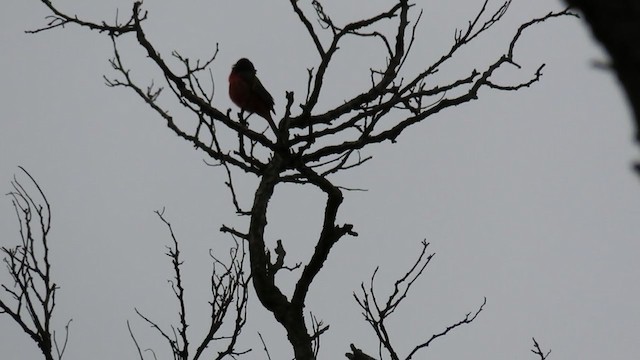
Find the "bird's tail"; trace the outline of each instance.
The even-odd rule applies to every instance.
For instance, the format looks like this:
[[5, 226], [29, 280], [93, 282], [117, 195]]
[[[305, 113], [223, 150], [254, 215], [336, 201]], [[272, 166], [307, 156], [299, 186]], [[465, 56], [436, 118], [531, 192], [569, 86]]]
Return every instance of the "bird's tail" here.
[[274, 121], [270, 112], [268, 112], [264, 117], [268, 122], [275, 134], [278, 134], [278, 128]]

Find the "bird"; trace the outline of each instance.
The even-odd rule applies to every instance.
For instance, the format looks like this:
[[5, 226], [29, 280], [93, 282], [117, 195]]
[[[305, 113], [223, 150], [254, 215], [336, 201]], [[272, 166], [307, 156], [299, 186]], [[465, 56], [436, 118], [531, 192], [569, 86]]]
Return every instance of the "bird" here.
[[274, 110], [274, 101], [271, 95], [262, 84], [256, 75], [256, 70], [252, 62], [246, 58], [241, 58], [233, 65], [229, 78], [229, 95], [233, 103], [245, 111], [256, 114], [267, 120], [275, 133], [277, 128], [271, 114]]

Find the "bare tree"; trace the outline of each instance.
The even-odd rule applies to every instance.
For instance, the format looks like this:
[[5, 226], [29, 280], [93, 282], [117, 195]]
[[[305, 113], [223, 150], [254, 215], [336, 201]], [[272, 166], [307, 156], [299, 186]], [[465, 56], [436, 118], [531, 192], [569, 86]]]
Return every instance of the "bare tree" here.
[[[248, 248], [252, 284], [258, 299], [284, 329], [296, 359], [316, 359], [320, 336], [329, 328], [313, 317], [310, 325], [305, 320], [304, 309], [310, 287], [325, 263], [334, 245], [344, 236], [358, 236], [352, 224], [337, 222], [336, 217], [343, 201], [343, 192], [349, 190], [333, 182], [332, 175], [359, 166], [372, 158], [362, 153], [369, 145], [396, 140], [405, 130], [439, 112], [479, 99], [481, 89], [500, 91], [515, 91], [532, 85], [541, 79], [544, 63], [530, 71], [526, 80], [500, 84], [493, 76], [498, 70], [508, 66], [519, 68], [517, 50], [522, 34], [533, 26], [554, 18], [575, 15], [568, 11], [552, 12], [524, 23], [514, 32], [503, 53], [481, 69], [463, 69], [438, 85], [431, 85], [432, 77], [464, 47], [491, 30], [504, 16], [511, 4], [511, 0], [505, 1], [492, 10], [488, 0], [484, 1], [476, 14], [465, 27], [455, 32], [452, 45], [436, 61], [415, 73], [407, 73], [403, 67], [418, 39], [416, 30], [422, 14], [407, 0], [397, 0], [385, 10], [372, 16], [344, 24], [335, 22], [319, 1], [302, 2], [290, 0], [291, 7], [314, 45], [318, 62], [308, 70], [306, 95], [297, 98], [293, 92], [287, 92], [285, 113], [271, 132], [264, 131], [259, 125], [249, 123], [243, 112], [236, 114], [219, 108], [214, 102], [207, 73], [218, 50], [208, 60], [196, 61], [176, 52], [171, 53], [181, 66], [171, 66], [145, 31], [143, 24], [149, 14], [143, 10], [141, 2], [135, 2], [127, 20], [112, 23], [87, 21], [60, 9], [49, 0], [40, 0], [51, 11], [50, 22], [32, 33], [75, 25], [103, 34], [112, 40], [114, 55], [110, 62], [116, 74], [104, 77], [107, 85], [131, 90], [150, 107], [176, 135], [204, 152], [218, 165], [224, 168], [233, 206], [239, 215], [248, 217], [248, 227], [244, 230], [222, 225], [221, 231], [242, 240]], [[285, 265], [286, 250], [281, 241], [272, 249], [265, 244], [268, 208], [276, 187], [285, 183], [307, 184], [317, 188], [326, 196], [322, 224], [312, 255], [298, 267]], [[351, 98], [322, 111], [317, 106], [322, 92], [327, 92], [324, 80], [338, 50], [348, 40], [368, 40], [374, 38], [386, 54], [385, 66], [370, 70], [370, 85]], [[370, 288], [363, 287], [356, 298], [381, 344], [380, 358], [400, 359], [399, 351], [391, 342], [384, 322], [404, 298], [429, 261], [424, 242], [422, 255], [405, 275], [396, 282], [395, 290], [381, 307], [373, 290], [373, 277]], [[120, 38], [134, 35], [138, 44], [162, 75], [162, 85], [137, 83], [119, 47]], [[189, 358], [187, 328], [183, 307], [178, 244], [176, 240], [169, 252], [175, 271], [174, 290], [180, 304], [180, 322], [175, 338], [157, 328], [171, 345], [175, 358]], [[250, 206], [243, 206], [236, 195], [233, 177], [242, 172], [256, 176], [259, 182]], [[406, 359], [458, 326], [472, 322], [484, 307], [479, 309], [407, 352]], [[284, 294], [276, 274], [283, 269], [294, 270], [297, 277], [292, 293]], [[189, 116], [176, 118], [168, 111], [173, 104], [189, 109]], [[366, 354], [354, 346], [348, 357], [362, 359]], [[160, 97], [167, 87], [171, 97]], [[394, 23], [391, 31], [381, 25]], [[237, 281], [243, 281], [237, 272]]]
[[3, 261], [14, 284], [0, 284], [3, 292], [0, 296], [0, 315], [8, 315], [38, 346], [47, 360], [62, 359], [67, 345], [70, 320], [66, 323], [64, 338], [60, 345], [57, 341], [55, 332], [51, 324], [56, 303], [56, 292], [59, 288], [52, 278], [48, 235], [51, 228], [51, 208], [46, 196], [35, 179], [24, 168], [20, 168], [30, 184], [25, 184], [16, 177], [11, 183], [13, 189], [8, 193], [10, 197], [17, 216], [19, 225], [20, 243], [14, 247], [2, 247], [0, 250], [4, 255]]
[[[229, 356], [238, 356], [246, 353], [251, 350], [236, 350], [237, 341], [246, 322], [249, 281], [244, 272], [244, 266], [246, 253], [244, 244], [236, 241], [230, 252], [230, 260], [228, 264], [220, 260], [210, 253], [213, 262], [210, 286], [212, 298], [209, 302], [210, 307], [209, 328], [197, 345], [193, 354], [188, 334], [188, 328], [187, 309], [185, 303], [185, 291], [181, 269], [183, 262], [180, 256], [179, 243], [171, 225], [165, 218], [164, 210], [155, 212], [168, 229], [172, 240], [172, 245], [167, 246], [167, 255], [170, 259], [173, 267], [174, 277], [170, 282], [173, 292], [178, 303], [179, 324], [171, 327], [171, 332], [164, 330], [155, 322], [136, 309], [136, 313], [165, 339], [171, 349], [174, 359], [200, 359], [208, 348], [215, 345], [217, 352], [216, 357], [208, 357], [219, 360]], [[135, 336], [129, 322], [127, 322], [128, 329], [137, 349], [140, 359], [144, 360], [143, 353]], [[226, 335], [221, 331], [225, 322], [231, 324], [231, 329]]]

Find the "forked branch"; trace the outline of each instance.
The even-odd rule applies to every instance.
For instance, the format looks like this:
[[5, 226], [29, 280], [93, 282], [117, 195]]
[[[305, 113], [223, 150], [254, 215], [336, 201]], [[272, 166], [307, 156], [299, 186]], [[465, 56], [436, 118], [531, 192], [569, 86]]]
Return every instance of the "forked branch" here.
[[[244, 243], [235, 242], [235, 246], [230, 249], [230, 260], [226, 262], [221, 261], [212, 252], [210, 255], [213, 261], [210, 287], [211, 291], [210, 310], [210, 321], [208, 330], [201, 337], [193, 353], [190, 338], [187, 333], [189, 326], [186, 312], [185, 291], [183, 284], [182, 261], [180, 257], [179, 243], [171, 225], [165, 218], [163, 211], [155, 211], [161, 221], [167, 226], [172, 240], [172, 245], [168, 246], [167, 256], [171, 259], [174, 276], [169, 282], [178, 303], [178, 326], [171, 326], [171, 331], [164, 330], [158, 323], [146, 316], [136, 309], [136, 313], [149, 325], [168, 343], [175, 359], [191, 359], [196, 360], [205, 357], [206, 350], [216, 344], [217, 353], [214, 358], [220, 360], [227, 357], [236, 358], [251, 350], [236, 350], [238, 340], [246, 321], [246, 314], [248, 298], [249, 280], [244, 271], [244, 265], [246, 253]], [[130, 334], [138, 351], [139, 357], [143, 360], [138, 341], [127, 322]], [[222, 325], [226, 322], [232, 325], [223, 334]]]
[[24, 168], [19, 167], [28, 180], [27, 184], [15, 177], [11, 184], [13, 189], [7, 194], [11, 199], [19, 223], [20, 244], [14, 247], [2, 247], [0, 250], [4, 255], [3, 261], [14, 284], [0, 284], [0, 316], [7, 315], [36, 343], [47, 360], [62, 359], [68, 343], [70, 319], [66, 324], [62, 343], [58, 344], [51, 324], [56, 304], [56, 293], [59, 288], [52, 278], [49, 244], [49, 232], [51, 228], [51, 208], [47, 198], [37, 181]]
[[[385, 350], [391, 360], [410, 360], [420, 350], [427, 347], [435, 340], [446, 335], [456, 328], [474, 321], [481, 311], [486, 303], [486, 297], [481, 305], [475, 312], [466, 314], [464, 318], [450, 325], [440, 332], [432, 335], [425, 341], [415, 346], [406, 357], [401, 357], [393, 342], [390, 329], [388, 328], [387, 321], [406, 297], [416, 280], [421, 276], [435, 254], [427, 254], [428, 243], [423, 240], [420, 255], [407, 272], [395, 282], [391, 293], [385, 301], [381, 301], [375, 290], [375, 279], [378, 269], [374, 271], [368, 287], [361, 283], [360, 295], [353, 293], [354, 298], [362, 310], [363, 316], [374, 332], [379, 341], [381, 349]], [[352, 353], [346, 355], [348, 358], [366, 360], [367, 355], [352, 345]], [[382, 360], [384, 355], [380, 351], [379, 355]]]
[[[454, 30], [452, 46], [430, 65], [411, 71], [403, 68], [419, 30], [418, 25], [422, 12], [415, 15], [410, 11], [414, 5], [407, 0], [395, 0], [382, 11], [339, 25], [318, 0], [311, 1], [308, 8], [299, 0], [289, 0], [292, 8], [313, 42], [317, 53], [316, 63], [308, 69], [307, 94], [298, 111], [293, 108], [294, 93], [286, 92], [286, 110], [274, 134], [259, 131], [240, 113], [235, 120], [230, 110], [224, 112], [217, 107], [202, 75], [211, 75], [217, 48], [212, 57], [200, 63], [175, 52], [171, 54], [181, 65], [179, 71], [168, 64], [142, 26], [147, 14], [141, 10], [142, 2], [135, 1], [130, 19], [119, 25], [93, 23], [60, 13], [48, 0], [41, 0], [52, 12], [53, 22], [37, 31], [73, 24], [106, 34], [113, 40], [114, 57], [111, 63], [117, 77], [106, 79], [109, 86], [130, 88], [159, 116], [176, 135], [203, 151], [226, 171], [232, 203], [239, 214], [250, 215], [248, 229], [244, 231], [225, 226], [221, 230], [241, 239], [243, 259], [245, 244], [250, 258], [251, 278], [258, 298], [284, 328], [297, 360], [314, 360], [318, 350], [314, 343], [322, 332], [320, 324], [312, 320], [310, 333], [303, 314], [307, 294], [335, 244], [346, 235], [357, 235], [350, 224], [338, 224], [336, 220], [345, 188], [330, 180], [332, 175], [362, 165], [372, 157], [361, 154], [368, 145], [395, 140], [409, 128], [443, 111], [478, 99], [482, 88], [497, 91], [514, 91], [539, 82], [544, 64], [527, 80], [497, 84], [491, 76], [506, 65], [518, 66], [514, 50], [524, 30], [553, 18], [575, 15], [566, 10], [551, 13], [523, 24], [518, 28], [503, 52], [482, 69], [466, 68], [458, 70], [457, 76], [436, 84], [431, 78], [464, 47], [489, 31], [503, 18], [512, 1], [506, 0], [494, 11], [490, 11], [487, 0], [462, 30]], [[279, 243], [273, 251], [277, 257], [273, 263], [265, 239], [269, 203], [277, 186], [285, 182], [311, 185], [326, 194], [325, 212], [312, 256], [303, 266], [292, 294], [285, 294], [276, 278], [277, 271], [284, 268], [285, 243]], [[375, 37], [384, 48], [380, 69], [362, 69], [370, 78], [370, 83], [353, 96], [320, 112], [316, 109], [322, 94], [327, 92], [325, 80], [337, 58], [336, 54], [347, 38], [356, 42]], [[392, 293], [381, 303], [374, 291], [374, 273], [369, 288], [362, 287], [362, 294], [356, 297], [364, 315], [392, 360], [400, 360], [385, 321], [399, 307], [433, 255], [426, 255], [427, 243], [423, 241], [423, 251], [413, 266], [395, 284]], [[229, 346], [222, 356], [239, 354], [232, 350], [244, 322], [243, 310], [246, 303], [247, 279], [237, 265], [224, 267], [223, 276], [212, 279], [212, 326], [195, 352], [197, 358], [219, 329], [219, 322], [232, 308], [229, 294], [235, 294], [235, 328]], [[118, 49], [119, 37], [130, 32], [162, 77], [162, 86], [137, 84]], [[172, 337], [147, 319], [171, 344], [174, 355], [186, 357], [190, 354], [180, 269], [178, 243], [175, 239], [169, 253], [174, 265], [174, 292], [180, 303], [178, 333]], [[250, 212], [241, 208], [232, 179], [232, 168], [255, 175], [259, 181]], [[464, 324], [472, 322], [483, 308], [484, 303], [478, 310], [415, 347], [405, 359], [409, 359], [437, 338]], [[175, 103], [190, 114], [186, 118], [176, 119], [161, 100], [162, 88], [169, 89]], [[363, 352], [353, 346], [351, 356], [364, 360]], [[232, 256], [232, 264], [239, 260]]]

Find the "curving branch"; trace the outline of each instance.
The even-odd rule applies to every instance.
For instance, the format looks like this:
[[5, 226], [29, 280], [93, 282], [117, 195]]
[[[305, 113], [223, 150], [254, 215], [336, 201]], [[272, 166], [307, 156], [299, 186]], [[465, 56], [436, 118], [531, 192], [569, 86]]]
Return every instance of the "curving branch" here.
[[301, 310], [304, 306], [305, 301], [309, 288], [315, 277], [319, 272], [327, 259], [330, 251], [335, 244], [345, 235], [357, 236], [352, 224], [336, 225], [336, 219], [339, 208], [343, 201], [343, 196], [341, 190], [324, 177], [309, 169], [300, 164], [300, 172], [314, 185], [320, 188], [327, 195], [327, 199], [321, 233], [313, 254], [307, 265], [305, 267], [295, 287], [291, 302], [295, 306]]
[[[510, 64], [518, 68], [514, 50], [524, 31], [549, 19], [575, 15], [567, 10], [551, 13], [522, 24], [513, 35], [504, 52], [482, 69], [460, 69], [451, 80], [431, 85], [432, 77], [464, 47], [487, 33], [504, 17], [512, 1], [505, 1], [494, 11], [490, 11], [486, 0], [463, 29], [454, 31], [452, 46], [433, 63], [407, 76], [403, 67], [415, 42], [422, 11], [412, 12], [414, 5], [407, 0], [395, 0], [384, 10], [365, 18], [338, 25], [318, 0], [307, 3], [290, 0], [291, 7], [313, 42], [318, 56], [314, 67], [308, 68], [307, 93], [298, 109], [293, 108], [294, 93], [286, 92], [286, 111], [273, 134], [249, 123], [241, 112], [235, 119], [230, 110], [224, 112], [214, 103], [212, 91], [207, 90], [218, 50], [207, 60], [195, 61], [175, 52], [171, 54], [180, 65], [178, 70], [167, 63], [142, 25], [147, 16], [140, 1], [134, 2], [130, 19], [119, 25], [91, 22], [65, 15], [46, 0], [40, 0], [51, 10], [55, 20], [40, 31], [71, 24], [106, 34], [112, 38], [114, 57], [110, 62], [116, 74], [114, 78], [105, 78], [108, 86], [132, 89], [176, 135], [201, 150], [225, 169], [232, 203], [238, 214], [250, 216], [247, 230], [222, 226], [221, 231], [239, 238], [248, 249], [252, 283], [259, 301], [285, 329], [296, 360], [316, 359], [320, 334], [326, 330], [312, 315], [310, 324], [306, 324], [303, 311], [309, 290], [336, 243], [346, 235], [357, 236], [351, 224], [337, 224], [336, 219], [347, 189], [331, 181], [331, 175], [357, 167], [371, 159], [364, 151], [369, 145], [395, 140], [409, 128], [440, 112], [478, 99], [482, 88], [497, 91], [514, 91], [531, 86], [541, 79], [543, 63], [528, 80], [499, 83], [491, 79], [495, 72]], [[286, 243], [279, 240], [275, 249], [270, 249], [265, 238], [270, 200], [281, 183], [305, 184], [321, 190], [326, 195], [324, 215], [313, 253], [307, 261], [293, 267], [285, 267]], [[364, 41], [373, 38], [384, 48], [384, 67], [369, 70], [371, 83], [353, 97], [320, 112], [316, 109], [322, 94], [328, 91], [324, 80], [332, 69], [336, 54], [347, 40]], [[373, 277], [369, 289], [362, 288], [363, 295], [356, 297], [374, 331], [393, 360], [400, 360], [384, 321], [400, 304], [431, 258], [425, 254], [427, 244], [423, 243], [423, 253], [406, 275], [397, 282], [393, 292], [384, 304], [378, 303], [373, 287]], [[117, 45], [121, 35], [132, 35], [161, 76], [162, 84], [140, 85], [124, 62]], [[146, 318], [171, 345], [175, 356], [184, 357], [190, 355], [187, 327], [179, 269], [178, 244], [175, 240], [169, 254], [174, 264], [174, 292], [180, 303], [178, 333], [172, 337]], [[239, 203], [232, 175], [232, 168], [254, 175], [259, 179], [250, 211], [243, 210]], [[299, 274], [292, 294], [283, 293], [277, 278], [280, 269], [299, 270]], [[406, 359], [458, 326], [474, 321], [483, 306], [479, 310], [414, 348]], [[235, 266], [228, 276], [239, 282], [235, 291], [239, 303], [246, 304], [246, 280]], [[187, 110], [188, 116], [178, 119], [169, 113], [170, 105], [160, 98], [166, 87], [174, 105]], [[229, 294], [217, 279], [212, 285], [215, 294]], [[241, 308], [236, 308], [236, 329], [240, 329], [244, 318]], [[214, 314], [226, 314], [231, 307], [212, 305]], [[365, 359], [363, 352], [353, 345], [351, 358]], [[217, 317], [212, 315], [211, 332], [217, 332]], [[200, 343], [195, 354], [199, 356], [207, 345], [206, 341]], [[237, 356], [232, 349], [224, 355]]]

